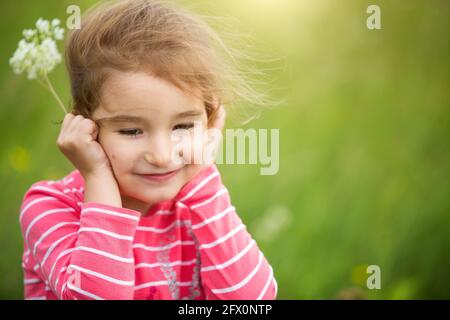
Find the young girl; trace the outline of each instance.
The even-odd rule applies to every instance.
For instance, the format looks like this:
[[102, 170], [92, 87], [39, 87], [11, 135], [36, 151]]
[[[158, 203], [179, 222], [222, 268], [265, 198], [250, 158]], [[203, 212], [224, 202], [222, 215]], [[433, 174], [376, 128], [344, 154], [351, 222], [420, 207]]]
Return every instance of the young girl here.
[[187, 130], [190, 138], [194, 140], [193, 129], [222, 128], [225, 116], [222, 105], [225, 97], [223, 65], [211, 41], [216, 36], [201, 20], [179, 8], [159, 1], [134, 0], [103, 4], [90, 10], [82, 20], [81, 29], [73, 31], [67, 43], [66, 58], [72, 87], [73, 111], [65, 116], [57, 142], [58, 147], [76, 169], [58, 181], [45, 180], [34, 183], [25, 194], [21, 208], [20, 221], [24, 242], [23, 266], [26, 299], [276, 299], [277, 286], [272, 269], [231, 204], [229, 195], [214, 164], [192, 163], [191, 154], [178, 153], [185, 161], [181, 164], [174, 161], [173, 131], [180, 129]]

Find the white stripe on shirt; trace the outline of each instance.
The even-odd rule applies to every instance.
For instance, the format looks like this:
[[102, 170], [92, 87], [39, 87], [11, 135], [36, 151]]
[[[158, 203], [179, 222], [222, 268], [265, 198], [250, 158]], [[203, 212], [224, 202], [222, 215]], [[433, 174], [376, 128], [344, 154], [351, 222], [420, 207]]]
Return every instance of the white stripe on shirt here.
[[[65, 250], [60, 253], [56, 259], [52, 267], [49, 275], [48, 278], [51, 283], [52, 280], [52, 275], [55, 268], [59, 259], [68, 254], [74, 251], [76, 251], [76, 248], [72, 248]], [[57, 287], [57, 283], [59, 279], [59, 277], [58, 277], [55, 283], [55, 290]], [[62, 272], [62, 269], [64, 268], [61, 268], [60, 272]]]
[[122, 240], [126, 240], [133, 241], [133, 237], [119, 234], [115, 233], [99, 228], [96, 228], [84, 227], [79, 229], [79, 233], [84, 232], [94, 232], [104, 234], [112, 237], [118, 239]]
[[169, 231], [176, 226], [189, 226], [191, 225], [191, 221], [189, 220], [176, 220], [168, 226], [164, 228], [148, 227], [142, 226], [138, 226], [136, 229], [139, 231], [149, 231], [157, 233], [164, 233]]
[[269, 267], [270, 269], [270, 273], [267, 281], [262, 291], [258, 297], [257, 296], [256, 300], [261, 300], [264, 296], [265, 295], [270, 284], [273, 280], [273, 269], [270, 265]]
[[41, 202], [49, 200], [58, 200], [57, 198], [48, 196], [49, 197], [44, 197], [36, 199], [31, 201], [25, 206], [21, 212], [19, 217], [19, 221], [22, 221], [23, 216], [30, 207], [35, 204]]
[[140, 221], [139, 217], [128, 214], [120, 213], [105, 209], [101, 208], [85, 208], [83, 211], [84, 213], [91, 212], [101, 213], [114, 216], [120, 217], [136, 221]]
[[92, 298], [96, 300], [106, 300], [94, 294], [84, 290], [75, 286], [69, 281], [68, 283], [67, 281], [67, 288], [74, 291], [86, 296]]
[[193, 205], [192, 204], [191, 209], [195, 209], [199, 207], [203, 206], [211, 202], [216, 198], [223, 194], [226, 194], [227, 192], [228, 191], [224, 188], [217, 192], [212, 196], [208, 199], [198, 204]]
[[197, 259], [193, 259], [189, 261], [179, 261], [181, 260], [171, 262], [171, 263], [162, 262], [150, 263], [140, 263], [135, 265], [135, 267], [136, 269], [141, 268], [151, 268], [164, 266], [168, 266], [173, 267], [178, 265], [185, 266], [191, 265], [196, 263]]
[[[160, 281], [156, 281], [144, 283], [139, 285], [135, 286], [134, 290], [137, 290], [152, 286], [161, 286], [168, 285], [168, 281], [167, 280], [164, 280]], [[178, 282], [178, 281], [176, 282], [177, 286], [190, 286], [192, 285], [192, 281], [184, 282]]]
[[248, 245], [240, 252], [232, 258], [225, 262], [224, 263], [201, 268], [201, 272], [205, 272], [209, 271], [216, 270], [224, 269], [238, 260], [247, 253], [256, 242], [253, 238]]
[[51, 252], [54, 250], [57, 245], [67, 238], [71, 236], [73, 236], [79, 234], [76, 232], [65, 235], [53, 243], [46, 252], [46, 253], [40, 264], [42, 266], [44, 265]]
[[61, 227], [67, 225], [80, 225], [80, 222], [62, 222], [64, 223], [60, 223], [48, 229], [35, 243], [33, 249], [33, 255], [36, 255], [36, 252], [37, 248], [42, 241], [51, 233]]
[[53, 209], [45, 211], [44, 212], [33, 219], [28, 226], [25, 233], [25, 240], [28, 244], [28, 236], [31, 229], [36, 222], [45, 217], [52, 214], [57, 213], [75, 212], [75, 209], [71, 208], [56, 208], [58, 209]]
[[262, 252], [260, 252], [257, 266], [249, 273], [249, 275], [240, 282], [235, 285], [226, 288], [216, 289], [211, 289], [212, 292], [216, 294], [225, 293], [231, 292], [239, 289], [247, 284], [259, 270], [263, 260], [263, 256]]
[[246, 229], [246, 226], [243, 224], [241, 224], [235, 228], [225, 235], [218, 239], [212, 242], [200, 245], [200, 249], [208, 249], [213, 247], [223, 242], [224, 242], [230, 238], [238, 232], [243, 229]]
[[35, 283], [44, 282], [39, 278], [32, 278], [28, 279], [25, 279], [24, 281], [24, 285], [35, 284]]
[[234, 206], [230, 206], [223, 211], [211, 217], [204, 220], [200, 223], [193, 225], [192, 224], [192, 229], [197, 229], [203, 227], [203, 226], [212, 222], [220, 219], [227, 214], [235, 210], [235, 208]]
[[117, 279], [98, 272], [94, 271], [81, 267], [80, 266], [71, 264], [72, 265], [69, 265], [67, 269], [71, 268], [87, 274], [89, 274], [97, 277], [115, 284], [125, 286], [134, 286], [134, 280], [130, 281]]
[[46, 296], [39, 296], [37, 297], [33, 297], [27, 298], [24, 300], [46, 300]]
[[143, 249], [147, 251], [160, 251], [172, 248], [173, 247], [179, 245], [195, 245], [195, 242], [193, 241], [182, 241], [178, 240], [176, 241], [171, 243], [167, 245], [161, 246], [147, 246], [143, 244], [140, 243], [136, 244], [133, 245], [133, 248], [139, 248]]
[[123, 257], [116, 255], [110, 253], [105, 251], [92, 248], [83, 246], [77, 246], [77, 251], [83, 251], [92, 253], [106, 257], [121, 262], [128, 263], [132, 263], [134, 262], [134, 258], [129, 258]]
[[179, 200], [182, 202], [194, 195], [197, 192], [205, 185], [211, 180], [215, 177], [219, 175], [219, 172], [215, 171], [217, 172], [214, 172], [207, 177], [197, 185], [186, 195], [181, 199]]

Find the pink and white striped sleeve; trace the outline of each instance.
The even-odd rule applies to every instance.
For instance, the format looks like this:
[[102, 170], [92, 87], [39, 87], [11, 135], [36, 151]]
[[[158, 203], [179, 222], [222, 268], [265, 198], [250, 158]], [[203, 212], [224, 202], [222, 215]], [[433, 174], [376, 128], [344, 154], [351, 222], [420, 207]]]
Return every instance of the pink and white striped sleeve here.
[[28, 280], [35, 288], [27, 288], [27, 277], [25, 280], [25, 299], [45, 297], [44, 284], [58, 299], [133, 299], [134, 291], [134, 262], [132, 244], [140, 213], [133, 210], [93, 202], [83, 203], [80, 210], [69, 196], [52, 187], [39, 185], [33, 185], [25, 195], [21, 208], [20, 221], [25, 250], [23, 265], [26, 277], [35, 272], [34, 277]]
[[215, 169], [208, 178], [204, 179], [207, 183], [183, 203], [190, 208], [190, 217], [192, 224], [192, 230], [199, 245], [201, 260], [201, 281], [207, 299], [242, 300], [276, 299], [277, 291], [277, 285], [272, 268], [254, 240], [231, 204], [229, 193], [226, 188], [221, 182], [217, 169]]

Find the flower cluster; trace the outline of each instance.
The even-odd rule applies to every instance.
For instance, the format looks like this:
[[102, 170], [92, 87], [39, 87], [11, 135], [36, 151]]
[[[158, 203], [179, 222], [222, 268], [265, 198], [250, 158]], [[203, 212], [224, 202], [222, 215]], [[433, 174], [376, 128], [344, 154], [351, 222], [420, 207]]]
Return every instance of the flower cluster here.
[[26, 71], [28, 79], [43, 78], [54, 69], [55, 66], [61, 62], [62, 58], [55, 41], [64, 39], [64, 29], [60, 27], [60, 19], [54, 19], [50, 22], [41, 18], [40, 17], [36, 23], [36, 29], [27, 29], [23, 31], [23, 37], [25, 38], [20, 40], [17, 49], [9, 62], [16, 74], [21, 74]]
[[36, 23], [36, 29], [27, 29], [23, 31], [23, 38], [19, 42], [18, 47], [9, 62], [16, 74], [21, 74], [26, 71], [28, 79], [36, 79], [45, 87], [50, 91], [57, 101], [64, 113], [68, 113], [64, 105], [54, 89], [47, 75], [61, 62], [62, 58], [55, 41], [64, 39], [64, 29], [60, 27], [60, 19], [54, 19], [50, 22], [41, 18], [40, 17]]

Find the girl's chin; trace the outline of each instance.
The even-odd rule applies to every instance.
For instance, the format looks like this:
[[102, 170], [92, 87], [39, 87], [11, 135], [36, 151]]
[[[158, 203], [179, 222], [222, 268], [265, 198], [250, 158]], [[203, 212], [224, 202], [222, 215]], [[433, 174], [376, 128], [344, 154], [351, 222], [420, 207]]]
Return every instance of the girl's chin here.
[[145, 213], [151, 207], [159, 203], [167, 201], [175, 197], [169, 194], [164, 195], [160, 194], [150, 195], [148, 194], [144, 196], [137, 196], [139, 195], [131, 196], [122, 196], [122, 205], [123, 207], [139, 211]]
[[155, 192], [150, 192], [146, 193], [144, 197], [141, 198], [147, 203], [150, 203], [155, 204], [161, 202], [167, 201], [174, 198], [177, 194], [177, 192], [175, 191], [170, 191], [168, 190], [164, 192], [163, 191]]

